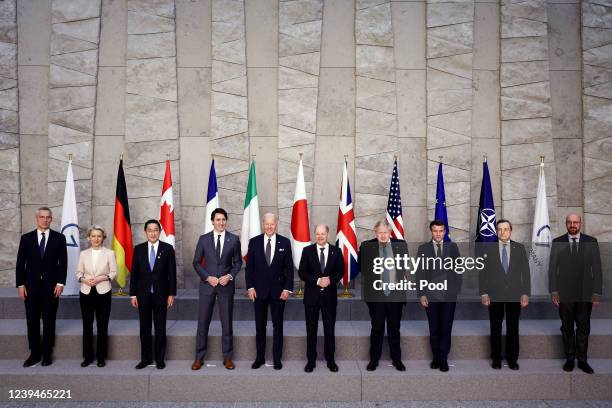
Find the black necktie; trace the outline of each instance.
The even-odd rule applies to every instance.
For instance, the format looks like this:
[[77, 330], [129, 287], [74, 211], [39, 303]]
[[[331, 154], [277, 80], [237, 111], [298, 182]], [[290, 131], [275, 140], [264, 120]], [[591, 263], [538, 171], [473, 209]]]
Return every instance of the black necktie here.
[[437, 256], [438, 258], [442, 258], [442, 248], [441, 244], [436, 244], [437, 248]]
[[319, 261], [320, 261], [321, 274], [324, 274], [325, 266], [325, 256], [324, 252], [325, 248], [320, 248], [320, 257]]
[[572, 243], [571, 250], [573, 256], [577, 255], [577, 242], [575, 237], [573, 237], [572, 239]]
[[44, 256], [45, 248], [45, 233], [43, 232], [41, 233], [42, 237], [39, 245], [39, 249], [41, 258]]
[[221, 257], [221, 235], [219, 234], [218, 236], [216, 248], [216, 254], [219, 261]]
[[268, 241], [266, 246], [265, 255], [266, 261], [269, 267], [271, 263], [271, 238], [268, 238]]

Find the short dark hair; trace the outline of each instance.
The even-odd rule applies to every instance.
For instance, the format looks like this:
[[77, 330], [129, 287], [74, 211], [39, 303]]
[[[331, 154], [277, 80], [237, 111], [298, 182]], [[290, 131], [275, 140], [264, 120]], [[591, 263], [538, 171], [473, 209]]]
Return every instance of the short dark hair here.
[[146, 232], [148, 224], [156, 224], [161, 232], [161, 229], [162, 231], [161, 225], [158, 220], [154, 219], [150, 219], [146, 221], [144, 225], [144, 229]]
[[446, 226], [444, 222], [444, 221], [438, 219], [434, 219], [434, 220], [430, 222], [429, 227], [430, 231], [432, 230], [433, 226], [441, 226], [445, 228], [446, 230]]
[[501, 224], [502, 223], [507, 223], [509, 225], [511, 232], [512, 230], [512, 224], [509, 220], [502, 218], [497, 221], [497, 225]]
[[211, 217], [211, 221], [213, 221], [215, 217], [216, 214], [222, 214], [225, 218], [227, 221], [228, 217], [227, 212], [222, 208], [217, 208], [212, 212]]

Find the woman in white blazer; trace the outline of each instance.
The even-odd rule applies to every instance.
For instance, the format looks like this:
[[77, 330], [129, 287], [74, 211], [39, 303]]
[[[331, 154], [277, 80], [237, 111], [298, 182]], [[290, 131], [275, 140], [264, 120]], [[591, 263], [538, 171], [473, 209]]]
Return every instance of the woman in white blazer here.
[[93, 323], [95, 315], [97, 326], [97, 341], [96, 354], [98, 367], [104, 367], [107, 354], [108, 325], [111, 307], [112, 288], [111, 283], [117, 274], [117, 266], [114, 251], [106, 248], [102, 245], [107, 235], [102, 227], [95, 225], [88, 229], [87, 237], [91, 247], [81, 252], [76, 270], [76, 276], [80, 284], [80, 302], [83, 324], [83, 355], [84, 359], [80, 366], [85, 367], [92, 363], [94, 359], [93, 336]]

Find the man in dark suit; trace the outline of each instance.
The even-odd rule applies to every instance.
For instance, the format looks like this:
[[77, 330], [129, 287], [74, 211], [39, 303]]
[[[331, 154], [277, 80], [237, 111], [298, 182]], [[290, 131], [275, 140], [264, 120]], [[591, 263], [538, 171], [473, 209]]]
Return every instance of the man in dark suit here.
[[[132, 306], [138, 309], [140, 325], [141, 355], [141, 361], [137, 364], [136, 369], [142, 369], [152, 364], [154, 358], [158, 369], [165, 369], [166, 326], [167, 309], [173, 306], [176, 290], [176, 264], [174, 247], [159, 240], [162, 225], [156, 220], [152, 219], [145, 222], [144, 229], [148, 241], [135, 246], [134, 251], [130, 281], [130, 293]], [[151, 330], [152, 322], [155, 330], [155, 340], [153, 349]]]
[[283, 318], [285, 303], [293, 289], [293, 282], [294, 270], [290, 240], [276, 233], [278, 221], [276, 214], [267, 213], [263, 215], [262, 222], [264, 233], [251, 239], [249, 243], [245, 274], [248, 296], [254, 305], [256, 328], [256, 343], [257, 357], [251, 367], [255, 370], [265, 363], [266, 328], [267, 324], [268, 306], [271, 311], [273, 330], [273, 355], [274, 369], [279, 370], [283, 368], [281, 362], [283, 343]]
[[527, 307], [531, 290], [531, 280], [529, 262], [525, 248], [522, 244], [511, 240], [512, 226], [508, 220], [500, 219], [497, 223], [498, 242], [486, 243], [481, 244], [480, 251], [484, 259], [484, 267], [479, 273], [479, 289], [482, 304], [488, 307], [490, 319], [490, 336], [492, 368], [501, 370], [502, 352], [502, 325], [505, 313], [506, 321], [506, 342], [505, 357], [508, 363], [508, 367], [513, 370], [518, 370], [519, 340], [519, 319], [522, 308]]
[[329, 230], [328, 225], [320, 224], [315, 227], [316, 244], [304, 247], [298, 271], [300, 278], [305, 282], [303, 302], [305, 306], [305, 313], [307, 336], [307, 363], [305, 367], [305, 372], [312, 372], [316, 365], [317, 350], [316, 352], [319, 311], [322, 315], [324, 334], [324, 353], [328, 368], [333, 372], [338, 372], [338, 367], [334, 360], [335, 346], [335, 328], [337, 301], [337, 283], [341, 280], [344, 270], [344, 263], [342, 255], [336, 246], [331, 245], [327, 242]]
[[[430, 265], [422, 265], [416, 272], [416, 283], [417, 293], [421, 306], [425, 309], [428, 319], [430, 335], [430, 343], [433, 357], [430, 367], [445, 372], [449, 371], [448, 358], [451, 345], [452, 329], [457, 296], [460, 291], [463, 277], [453, 269], [446, 269], [442, 267], [450, 257], [454, 266], [460, 255], [457, 245], [452, 242], [444, 242], [445, 230], [445, 223], [440, 220], [435, 220], [430, 223], [431, 241], [421, 245], [417, 252], [417, 258], [422, 257], [423, 261], [429, 259]], [[424, 281], [434, 284], [442, 284], [446, 282], [446, 290], [432, 289], [420, 285]]]
[[[398, 371], [405, 371], [405, 366], [401, 360], [400, 335], [400, 326], [403, 308], [405, 304], [405, 292], [401, 291], [399, 298], [389, 291], [383, 289], [383, 291], [377, 291], [369, 296], [364, 295], [364, 300], [366, 301], [371, 319], [370, 350], [370, 361], [366, 367], [367, 371], [375, 371], [381, 357], [386, 323], [388, 340], [392, 364]], [[397, 255], [408, 255], [408, 248], [405, 241], [391, 238], [391, 228], [387, 220], [377, 221], [374, 227], [376, 238], [362, 242], [359, 252], [359, 263], [364, 282], [382, 278], [383, 283], [396, 283], [404, 279], [404, 274], [394, 268], [383, 272], [383, 277], [374, 276], [373, 260], [378, 257], [387, 258], [393, 258]]]
[[549, 267], [549, 283], [552, 301], [558, 308], [562, 324], [561, 329], [566, 361], [563, 367], [565, 371], [572, 371], [575, 365], [574, 361], [577, 357], [579, 368], [586, 373], [593, 374], [593, 370], [587, 361], [588, 338], [590, 331], [590, 318], [593, 306], [600, 303], [602, 291], [602, 276], [600, 252], [597, 239], [581, 232], [581, 216], [571, 213], [566, 218], [567, 233], [554, 239], [552, 245]]
[[[26, 312], [28, 339], [30, 355], [23, 364], [24, 368], [36, 365], [42, 359], [42, 366], [52, 365], [52, 350], [54, 345], [56, 314], [61, 293], [66, 282], [67, 268], [67, 254], [65, 236], [49, 228], [52, 221], [52, 211], [47, 207], [41, 207], [36, 212], [37, 229], [22, 235], [19, 246], [16, 265], [16, 282], [19, 298], [24, 301]], [[41, 315], [43, 324], [42, 348], [41, 346], [40, 325]]]
[[198, 320], [196, 342], [195, 359], [192, 365], [192, 370], [198, 370], [202, 367], [207, 348], [208, 333], [216, 299], [218, 299], [222, 331], [222, 347], [224, 359], [223, 363], [226, 369], [235, 369], [232, 359], [233, 347], [233, 302], [235, 289], [234, 280], [242, 267], [241, 246], [238, 236], [233, 234], [226, 230], [227, 214], [223, 208], [216, 208], [211, 215], [214, 230], [199, 237], [193, 260], [194, 268], [200, 278]]

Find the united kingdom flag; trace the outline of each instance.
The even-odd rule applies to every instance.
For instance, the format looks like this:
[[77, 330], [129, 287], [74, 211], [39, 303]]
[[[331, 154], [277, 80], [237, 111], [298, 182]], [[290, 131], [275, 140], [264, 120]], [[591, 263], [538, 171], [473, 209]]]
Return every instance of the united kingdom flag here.
[[402, 208], [397, 160], [395, 160], [393, 170], [388, 199], [386, 218], [392, 229], [391, 234], [392, 237], [400, 240], [404, 240], [404, 234], [402, 214]]
[[354, 213], [347, 170], [347, 164], [345, 160], [344, 165], [338, 215], [337, 230], [337, 236], [336, 245], [343, 254], [344, 266], [343, 285], [347, 286], [350, 281], [355, 278], [358, 273], [357, 252], [357, 238]]

